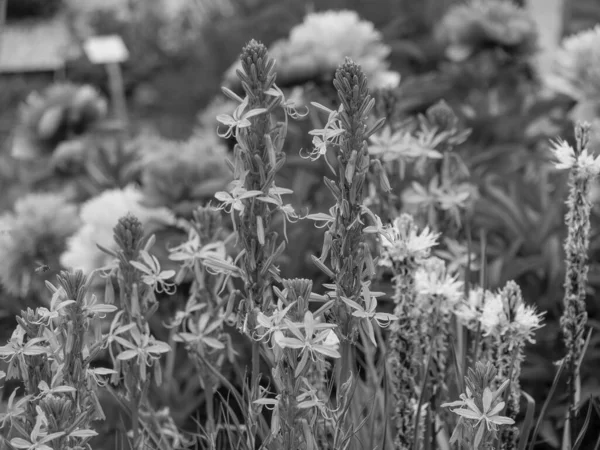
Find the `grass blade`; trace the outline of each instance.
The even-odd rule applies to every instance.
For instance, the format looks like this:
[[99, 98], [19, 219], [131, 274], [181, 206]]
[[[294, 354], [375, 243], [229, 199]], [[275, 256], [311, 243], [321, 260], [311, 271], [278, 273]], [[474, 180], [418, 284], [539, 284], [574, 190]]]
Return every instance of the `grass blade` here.
[[533, 450], [542, 422], [555, 391], [559, 380], [565, 366], [565, 360], [563, 359], [560, 364], [555, 376], [550, 390], [543, 405], [539, 416], [535, 426], [532, 438], [530, 443], [529, 450]]
[[593, 400], [590, 396], [588, 409], [584, 423], [576, 440], [574, 446], [573, 444], [572, 450], [578, 450], [582, 443], [590, 423], [592, 408], [593, 410]]
[[519, 435], [519, 439], [518, 450], [525, 450], [532, 427], [533, 426], [535, 410], [535, 400], [526, 392], [522, 391], [522, 393], [525, 397], [527, 401], [527, 407], [524, 421], [520, 430]]

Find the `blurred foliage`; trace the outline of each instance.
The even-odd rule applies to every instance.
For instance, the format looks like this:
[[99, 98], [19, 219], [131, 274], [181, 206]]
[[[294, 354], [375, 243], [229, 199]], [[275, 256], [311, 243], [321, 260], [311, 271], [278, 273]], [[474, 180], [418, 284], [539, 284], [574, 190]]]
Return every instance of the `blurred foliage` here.
[[61, 9], [63, 5], [63, 0], [7, 0], [6, 10], [7, 18], [10, 19], [25, 19], [51, 16]]

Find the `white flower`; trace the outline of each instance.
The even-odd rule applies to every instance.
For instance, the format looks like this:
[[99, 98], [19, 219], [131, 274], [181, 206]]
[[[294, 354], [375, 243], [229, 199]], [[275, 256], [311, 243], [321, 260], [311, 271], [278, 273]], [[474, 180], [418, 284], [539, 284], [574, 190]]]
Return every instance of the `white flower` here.
[[563, 40], [562, 45], [555, 56], [551, 73], [546, 80], [549, 86], [556, 91], [560, 92], [581, 101], [596, 97], [600, 94], [600, 24], [593, 28], [568, 37]]
[[502, 296], [497, 294], [491, 294], [493, 295], [486, 296], [484, 302], [480, 318], [481, 330], [485, 336], [495, 335], [499, 335], [503, 333], [508, 325], [508, 319], [505, 313], [504, 302]]
[[444, 300], [444, 306], [451, 310], [460, 300], [463, 296], [463, 282], [458, 280], [457, 276], [453, 276], [448, 273], [444, 261], [435, 257], [433, 257], [425, 261], [424, 265], [418, 269], [415, 275], [415, 285], [417, 293], [422, 296], [433, 297]]
[[197, 261], [198, 262], [202, 263], [209, 257], [220, 259], [226, 259], [227, 257], [225, 245], [223, 241], [217, 241], [203, 245], [197, 232], [193, 228], [189, 230], [188, 240], [176, 247], [170, 249], [169, 259], [173, 261], [180, 261], [184, 267], [189, 267], [193, 268]]
[[141, 204], [142, 194], [134, 186], [129, 186], [123, 189], [108, 190], [84, 203], [79, 214], [84, 225], [67, 242], [67, 249], [61, 256], [60, 261], [63, 266], [82, 270], [87, 274], [96, 269], [104, 267], [111, 261], [111, 257], [98, 249], [97, 244], [111, 250], [116, 250], [117, 246], [113, 238], [113, 229], [117, 224], [120, 218], [130, 213], [136, 216], [144, 226], [154, 223], [161, 225], [174, 224], [174, 218], [171, 212], [165, 208], [147, 208]]
[[[467, 297], [456, 308], [455, 313], [460, 323], [473, 331], [477, 331], [480, 326], [480, 321], [485, 304], [489, 301], [496, 302], [493, 298], [498, 297], [499, 295], [488, 290], [484, 290], [480, 287], [477, 287], [470, 290]], [[488, 325], [493, 325], [490, 320]]]
[[565, 141], [561, 139], [558, 139], [552, 143], [551, 150], [556, 159], [555, 166], [558, 169], [570, 169], [576, 165], [582, 173], [582, 175], [586, 175], [590, 177], [597, 176], [600, 172], [600, 156], [595, 157], [588, 153], [587, 149], [583, 149], [580, 154], [576, 158], [575, 149]]
[[429, 256], [432, 247], [436, 245], [439, 237], [439, 233], [434, 233], [426, 226], [420, 233], [415, 225], [411, 216], [404, 213], [394, 221], [393, 225], [387, 227], [384, 233], [381, 233], [381, 249], [382, 255], [378, 263], [385, 267], [392, 267], [394, 262], [402, 262], [409, 259], [420, 261]]
[[397, 162], [402, 178], [407, 163], [423, 158], [438, 159], [442, 157], [441, 153], [435, 150], [431, 142], [426, 141], [423, 134], [417, 137], [413, 136], [410, 132], [400, 131], [392, 132], [390, 127], [384, 127], [382, 131], [376, 135], [370, 137], [369, 153], [374, 156], [381, 158], [382, 162], [388, 165], [393, 162]]
[[[389, 64], [386, 60], [392, 49], [383, 42], [383, 37], [371, 22], [361, 19], [355, 11], [344, 10], [309, 13], [302, 23], [292, 29], [288, 38], [276, 42], [269, 50], [270, 56], [277, 61], [278, 79], [305, 77], [309, 78], [324, 74], [333, 75], [338, 66], [347, 56], [362, 67], [371, 88], [395, 87], [399, 83], [400, 75], [389, 70]], [[241, 63], [237, 63], [228, 70], [227, 79], [233, 79]]]
[[517, 308], [515, 317], [511, 326], [518, 336], [527, 341], [532, 343], [536, 342], [533, 338], [533, 332], [538, 329], [541, 328], [542, 314], [538, 314], [534, 308], [521, 303]]
[[558, 169], [570, 169], [575, 163], [575, 152], [574, 148], [565, 141], [559, 138], [554, 142], [552, 142], [551, 150], [556, 159], [555, 166]]

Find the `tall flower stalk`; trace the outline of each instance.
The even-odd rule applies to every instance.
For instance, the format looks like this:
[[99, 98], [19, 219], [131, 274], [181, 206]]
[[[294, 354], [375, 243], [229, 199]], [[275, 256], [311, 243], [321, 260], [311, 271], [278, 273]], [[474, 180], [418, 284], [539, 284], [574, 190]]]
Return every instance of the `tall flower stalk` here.
[[[215, 394], [220, 385], [220, 379], [214, 374], [220, 372], [226, 358], [233, 360], [233, 349], [229, 335], [224, 330], [226, 322], [230, 319], [233, 304], [220, 296], [228, 280], [225, 274], [211, 272], [204, 263], [211, 258], [227, 260], [225, 243], [219, 239], [222, 231], [222, 213], [212, 206], [199, 207], [193, 214], [195, 219], [186, 224], [188, 228], [188, 240], [170, 250], [170, 260], [181, 262], [181, 268], [178, 273], [177, 281], [188, 280], [191, 272], [192, 284], [184, 310], [178, 310], [168, 327], [170, 331], [169, 343], [174, 347], [176, 342], [182, 342], [201, 375], [198, 380], [204, 391], [206, 418], [206, 434], [209, 442], [214, 443], [217, 423], [214, 407]], [[171, 381], [175, 371], [175, 359], [173, 351], [168, 356], [165, 374], [166, 385]], [[232, 291], [231, 296], [235, 295], [237, 291]]]
[[[508, 381], [510, 382], [506, 395], [506, 408], [505, 415], [515, 421], [519, 413], [521, 393], [520, 382], [521, 366], [524, 359], [524, 349], [527, 343], [534, 343], [533, 335], [536, 330], [541, 327], [541, 317], [534, 308], [525, 304], [519, 286], [513, 281], [509, 281], [497, 295], [490, 295], [484, 305], [481, 317], [481, 331], [485, 337], [485, 351], [482, 355], [482, 359], [492, 363], [498, 368], [494, 383], [497, 387]], [[519, 429], [514, 426], [504, 427], [500, 436], [500, 442], [502, 450], [513, 450], [518, 447]]]
[[[219, 134], [223, 137], [235, 136], [237, 142], [234, 149], [234, 159], [232, 163], [234, 179], [227, 192], [219, 192], [214, 196], [222, 202], [220, 208], [230, 213], [242, 249], [237, 259], [240, 267], [236, 274], [244, 281], [244, 297], [240, 304], [238, 325], [245, 333], [254, 338], [258, 313], [270, 311], [273, 298], [272, 283], [280, 280], [276, 260], [284, 251], [285, 243], [278, 240], [278, 232], [271, 229], [272, 220], [276, 214], [284, 215], [284, 235], [286, 221], [296, 220], [296, 216], [291, 206], [283, 202], [282, 195], [293, 191], [275, 186], [275, 178], [285, 161], [285, 154], [282, 149], [287, 129], [288, 116], [297, 118], [299, 114], [275, 83], [274, 60], [267, 54], [267, 47], [253, 39], [244, 48], [240, 57], [242, 69], [237, 71], [244, 92], [244, 99], [225, 87], [222, 92], [239, 104], [232, 115], [218, 115], [217, 120], [227, 128]], [[251, 404], [257, 399], [258, 394], [260, 343], [258, 339], [253, 339], [252, 350]], [[279, 107], [283, 110], [285, 119], [283, 123], [276, 121], [275, 113]], [[253, 442], [254, 432], [250, 429], [249, 438]]]
[[149, 325], [149, 319], [158, 308], [155, 292], [173, 293], [174, 284], [167, 280], [176, 274], [173, 270], [163, 271], [157, 259], [148, 252], [155, 241], [153, 237], [145, 239], [141, 222], [132, 213], [120, 218], [114, 229], [114, 239], [118, 246], [117, 252], [103, 249], [116, 259], [106, 275], [105, 295], [107, 303], [112, 303], [115, 299], [113, 277], [118, 281], [118, 294], [117, 301], [120, 309], [113, 318], [105, 343], [114, 362], [113, 384], [120, 384], [124, 387], [126, 400], [132, 417], [132, 428], [133, 448], [137, 450], [146, 446], [149, 436], [141, 430], [140, 423], [145, 415], [150, 419], [156, 419], [156, 415], [148, 401], [147, 393], [152, 380], [159, 386], [162, 382], [162, 368], [159, 360], [164, 353], [168, 353], [171, 349], [167, 343], [157, 340], [152, 336]]
[[393, 299], [395, 303], [394, 314], [399, 320], [391, 323], [387, 359], [390, 375], [390, 383], [394, 404], [393, 417], [396, 433], [394, 445], [397, 450], [412, 449], [415, 431], [415, 414], [419, 399], [416, 381], [425, 359], [422, 344], [425, 337], [422, 332], [422, 319], [417, 303], [416, 277], [418, 269], [429, 256], [431, 248], [436, 244], [438, 235], [430, 233], [428, 228], [419, 233], [411, 215], [403, 214], [381, 235], [381, 249], [382, 253], [379, 264], [393, 271], [395, 290]]
[[[328, 148], [334, 147], [337, 163], [336, 167], [329, 165], [337, 180], [325, 179], [325, 183], [333, 194], [336, 202], [325, 220], [328, 226], [320, 259], [315, 260], [321, 269], [334, 280], [336, 301], [332, 311], [341, 339], [341, 362], [338, 366], [337, 381], [339, 387], [348, 379], [355, 368], [351, 366], [353, 360], [353, 342], [356, 338], [357, 322], [353, 319], [351, 307], [342, 298], [360, 303], [364, 283], [374, 276], [374, 265], [366, 239], [365, 218], [375, 216], [363, 205], [366, 187], [366, 179], [371, 164], [366, 140], [383, 125], [383, 119], [368, 127], [367, 120], [375, 103], [368, 90], [366, 77], [360, 66], [348, 59], [337, 69], [333, 83], [342, 104], [336, 112], [318, 104], [313, 104], [329, 114], [325, 129], [312, 130], [314, 150], [311, 156], [315, 159], [327, 153]], [[314, 215], [314, 219], [322, 219], [321, 215]], [[329, 268], [324, 264], [329, 256]]]
[[587, 255], [589, 244], [591, 203], [589, 198], [591, 183], [600, 172], [600, 157], [595, 158], [587, 152], [590, 130], [589, 124], [578, 123], [575, 128], [576, 144], [575, 149], [562, 140], [554, 143], [553, 152], [557, 160], [556, 167], [560, 169], [569, 169], [569, 181], [570, 193], [567, 201], [568, 209], [566, 220], [568, 234], [565, 242], [566, 264], [564, 303], [564, 313], [560, 320], [566, 349], [565, 363], [568, 375], [568, 389], [569, 401], [568, 422], [572, 424], [572, 419], [577, 413], [576, 409], [580, 399], [580, 365], [583, 354], [585, 342], [584, 336], [587, 317], [585, 300], [588, 268]]

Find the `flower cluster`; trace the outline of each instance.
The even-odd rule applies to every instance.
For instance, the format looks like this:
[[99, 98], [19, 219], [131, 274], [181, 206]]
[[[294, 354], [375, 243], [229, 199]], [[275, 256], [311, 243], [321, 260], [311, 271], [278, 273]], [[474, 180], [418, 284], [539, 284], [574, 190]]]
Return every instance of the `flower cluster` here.
[[600, 92], [600, 24], [592, 29], [586, 30], [568, 37], [563, 40], [561, 47], [555, 56], [552, 73], [547, 78], [548, 84], [555, 90], [569, 96], [578, 101], [585, 101], [591, 98], [596, 98]]
[[0, 234], [0, 283], [9, 292], [23, 298], [30, 296], [42, 297], [46, 292], [45, 281], [59, 272], [58, 256], [65, 251], [68, 238], [75, 233], [79, 224], [76, 207], [59, 194], [30, 194], [16, 201], [13, 213], [6, 213], [0, 216], [0, 229], [6, 231]]
[[447, 54], [452, 60], [462, 61], [477, 52], [488, 48], [499, 47], [512, 54], [526, 56], [531, 54], [536, 50], [537, 38], [537, 32], [534, 21], [528, 14], [526, 10], [511, 0], [471, 0], [467, 3], [453, 6], [446, 14], [442, 20], [437, 31], [439, 38], [447, 44]]
[[[396, 87], [400, 78], [398, 73], [390, 71], [386, 59], [391, 52], [390, 47], [383, 42], [381, 34], [375, 29], [372, 23], [361, 19], [356, 12], [347, 10], [308, 13], [302, 23], [292, 29], [288, 38], [275, 43], [270, 50], [271, 56], [277, 60], [279, 77], [284, 83], [286, 79], [317, 79], [323, 77], [330, 79], [340, 62], [347, 56], [362, 67], [368, 79], [369, 86], [373, 88], [384, 87]], [[232, 75], [235, 70], [229, 70]]]
[[163, 139], [152, 145], [157, 150], [144, 153], [139, 163], [142, 167], [141, 182], [142, 204], [150, 208], [169, 207], [176, 215], [190, 218], [196, 208], [212, 198], [216, 192], [221, 190], [227, 185], [231, 178], [230, 172], [226, 164], [226, 148], [216, 140], [216, 136], [205, 133], [198, 133], [185, 142], [171, 142]]
[[20, 159], [34, 159], [46, 156], [54, 151], [60, 143], [82, 134], [107, 113], [107, 103], [92, 86], [80, 86], [69, 84], [54, 84], [41, 94], [37, 93], [32, 93], [21, 109], [20, 125], [15, 136], [12, 152], [13, 156]]

